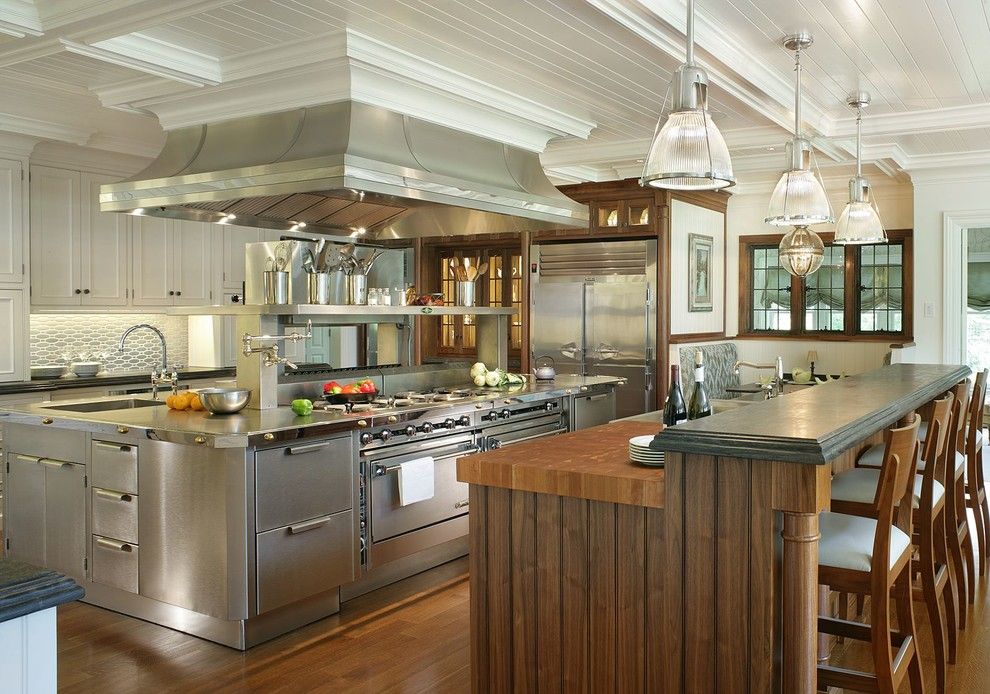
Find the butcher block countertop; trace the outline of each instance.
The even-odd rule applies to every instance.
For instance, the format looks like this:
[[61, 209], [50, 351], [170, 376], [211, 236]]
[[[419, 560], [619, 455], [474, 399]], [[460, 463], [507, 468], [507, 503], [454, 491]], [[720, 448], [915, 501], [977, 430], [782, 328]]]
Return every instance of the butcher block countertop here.
[[658, 424], [630, 421], [619, 421], [550, 438], [537, 439], [488, 452], [464, 457], [457, 461], [458, 480], [472, 484], [638, 506], [660, 508], [664, 506], [665, 478], [663, 469], [646, 467], [630, 462], [628, 455], [628, 442], [631, 437], [658, 433]]

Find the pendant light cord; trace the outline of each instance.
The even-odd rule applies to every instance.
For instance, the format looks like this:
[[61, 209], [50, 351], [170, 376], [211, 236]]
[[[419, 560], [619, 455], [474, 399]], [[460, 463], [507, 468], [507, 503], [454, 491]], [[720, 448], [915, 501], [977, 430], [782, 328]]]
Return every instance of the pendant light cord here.
[[799, 43], [795, 51], [795, 66], [796, 78], [795, 101], [795, 137], [801, 137], [801, 127], [802, 119], [801, 115], [802, 69], [800, 60], [801, 52], [801, 48]]
[[690, 66], [694, 66], [694, 0], [687, 0], [687, 13], [686, 36], [686, 64]]
[[857, 177], [862, 177], [862, 150], [861, 135], [862, 113], [862, 106], [857, 106], [856, 133], [856, 149]]

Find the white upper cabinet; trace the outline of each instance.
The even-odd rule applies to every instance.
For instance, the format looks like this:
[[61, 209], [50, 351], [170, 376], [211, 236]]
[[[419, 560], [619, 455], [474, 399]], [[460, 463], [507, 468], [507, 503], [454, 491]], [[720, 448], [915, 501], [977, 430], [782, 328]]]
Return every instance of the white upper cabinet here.
[[22, 211], [23, 171], [21, 161], [0, 159], [0, 283], [9, 284], [21, 283], [24, 278], [24, 235]]
[[126, 306], [128, 302], [127, 269], [130, 219], [126, 215], [99, 212], [99, 185], [116, 179], [110, 177], [38, 166], [31, 169], [30, 195], [31, 199], [31, 301], [33, 306], [46, 308], [107, 307]]
[[263, 240], [263, 230], [255, 228], [227, 225], [223, 225], [223, 289], [242, 292], [245, 279], [245, 245]]
[[212, 303], [214, 279], [213, 264], [213, 240], [216, 230], [212, 224], [141, 216], [134, 218], [132, 245], [133, 304], [139, 306], [207, 305]]
[[129, 225], [130, 217], [126, 214], [101, 212], [99, 208], [99, 191], [102, 184], [116, 181], [116, 178], [91, 174], [81, 174], [82, 201], [81, 210], [81, 229], [82, 233], [81, 254], [81, 275], [83, 287], [82, 304], [101, 306], [126, 306], [128, 302]]
[[30, 184], [31, 256], [31, 303], [40, 306], [71, 306], [80, 304], [83, 288], [81, 273], [80, 184], [80, 173], [45, 167], [32, 167]]

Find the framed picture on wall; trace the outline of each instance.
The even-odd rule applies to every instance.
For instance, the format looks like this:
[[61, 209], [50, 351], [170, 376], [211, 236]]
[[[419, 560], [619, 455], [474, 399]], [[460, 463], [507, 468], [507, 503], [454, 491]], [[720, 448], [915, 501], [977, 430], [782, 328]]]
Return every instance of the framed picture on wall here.
[[689, 282], [688, 293], [688, 311], [692, 313], [713, 311], [713, 249], [714, 241], [713, 237], [690, 232], [688, 242], [688, 260], [689, 264], [688, 273]]

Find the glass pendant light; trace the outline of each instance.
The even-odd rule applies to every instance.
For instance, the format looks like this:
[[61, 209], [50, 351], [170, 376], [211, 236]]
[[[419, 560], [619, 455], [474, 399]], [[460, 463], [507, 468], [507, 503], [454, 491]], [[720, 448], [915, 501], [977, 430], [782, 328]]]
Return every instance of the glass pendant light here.
[[796, 87], [795, 92], [795, 135], [786, 147], [789, 170], [782, 174], [772, 194], [767, 216], [764, 222], [776, 226], [806, 226], [833, 221], [832, 210], [823, 186], [819, 178], [812, 169], [813, 149], [810, 141], [801, 135], [801, 78], [802, 70], [800, 60], [801, 50], [810, 46], [813, 41], [811, 35], [803, 33], [786, 37], [783, 43], [786, 48], [795, 52]]
[[801, 277], [805, 277], [817, 271], [822, 264], [824, 255], [824, 244], [819, 236], [805, 226], [796, 226], [784, 236], [780, 243], [778, 254], [780, 264], [789, 274]]
[[649, 152], [646, 158], [640, 185], [679, 190], [713, 190], [735, 185], [735, 179], [727, 146], [707, 108], [708, 77], [706, 71], [694, 64], [694, 0], [687, 0], [687, 42], [686, 63], [676, 70], [672, 83], [673, 99], [671, 111], [662, 127], [663, 115], [659, 120]]
[[856, 129], [856, 176], [849, 181], [849, 201], [841, 213], [836, 226], [834, 242], [838, 244], [866, 244], [885, 243], [887, 239], [877, 209], [871, 199], [869, 182], [862, 175], [862, 151], [861, 135], [862, 111], [870, 102], [870, 95], [865, 92], [857, 92], [848, 98], [847, 103], [857, 110]]

